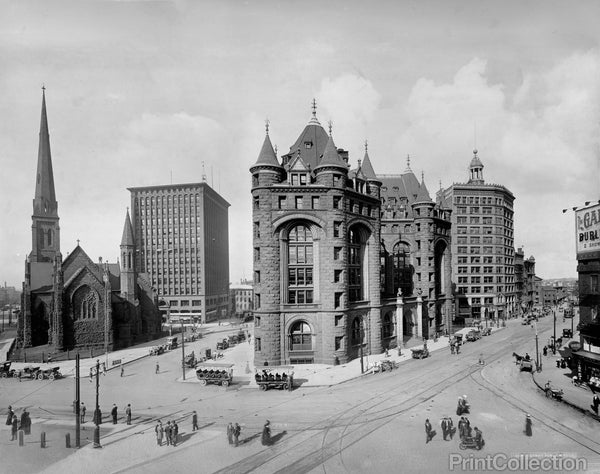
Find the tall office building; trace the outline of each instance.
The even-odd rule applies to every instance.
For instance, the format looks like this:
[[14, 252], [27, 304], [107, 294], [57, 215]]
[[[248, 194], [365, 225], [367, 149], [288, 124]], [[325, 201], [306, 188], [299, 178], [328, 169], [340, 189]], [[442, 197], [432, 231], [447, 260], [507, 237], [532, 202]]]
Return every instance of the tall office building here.
[[206, 183], [165, 185], [130, 188], [134, 238], [137, 250], [136, 263], [140, 271], [147, 274], [153, 287], [157, 290], [161, 305], [169, 305], [171, 315], [192, 316], [202, 322], [216, 320], [227, 316], [229, 297], [228, 203]]
[[506, 187], [496, 184], [489, 184], [484, 181], [483, 174], [484, 167], [475, 150], [469, 168], [470, 177], [467, 183], [455, 184], [442, 191], [444, 199], [452, 205], [452, 279], [456, 286], [455, 324], [460, 324], [467, 318], [497, 318], [502, 319], [514, 316], [516, 308], [514, 262], [514, 248], [513, 205], [515, 197]]

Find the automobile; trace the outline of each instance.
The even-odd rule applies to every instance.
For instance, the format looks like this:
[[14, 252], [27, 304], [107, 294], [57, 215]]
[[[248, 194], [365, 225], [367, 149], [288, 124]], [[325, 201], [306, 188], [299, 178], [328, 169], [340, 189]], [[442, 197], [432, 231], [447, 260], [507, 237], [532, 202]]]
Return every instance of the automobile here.
[[37, 367], [31, 366], [27, 366], [20, 370], [15, 370], [13, 373], [13, 377], [19, 377], [19, 372], [21, 377], [22, 378], [28, 378], [33, 379], [37, 378], [40, 368], [38, 365]]
[[172, 337], [168, 337], [165, 346], [166, 344], [166, 349], [171, 350], [176, 349], [178, 346], [178, 337], [176, 336], [170, 336]]
[[225, 387], [229, 386], [233, 378], [233, 364], [206, 362], [201, 362], [196, 367], [196, 374], [199, 381], [200, 385], [215, 384]]
[[160, 346], [154, 346], [149, 349], [149, 354], [152, 355], [159, 355], [164, 353], [165, 351], [165, 347], [162, 345], [158, 345]]
[[58, 378], [62, 378], [62, 375], [60, 371], [60, 367], [54, 367], [52, 368], [48, 368], [39, 370], [37, 374], [37, 380], [41, 380], [45, 379], [54, 380]]
[[412, 353], [412, 358], [417, 359], [421, 359], [429, 357], [429, 353], [428, 349], [423, 348], [419, 348], [417, 349], [411, 349]]
[[481, 331], [481, 335], [483, 336], [487, 336], [491, 334], [492, 332], [492, 328], [490, 327], [486, 327]]
[[261, 390], [266, 391], [271, 388], [283, 390], [284, 389], [291, 391], [293, 387], [294, 366], [278, 366], [273, 368], [267, 367], [261, 367], [260, 369], [256, 369], [255, 376], [255, 380], [260, 389]]
[[566, 338], [571, 338], [573, 337], [573, 333], [571, 329], [565, 328], [562, 331], [563, 337]]
[[481, 338], [481, 332], [477, 330], [472, 330], [467, 333], [466, 338], [467, 341], [473, 342]]
[[192, 353], [186, 355], [184, 360], [185, 366], [191, 368], [195, 367], [195, 366], [197, 362], [196, 357], [194, 351], [190, 352]]
[[0, 364], [0, 377], [5, 378], [9, 377], [10, 376], [14, 373], [14, 369], [10, 369], [12, 362], [8, 361], [7, 361]]
[[224, 350], [228, 348], [229, 347], [229, 343], [227, 338], [225, 338], [221, 341], [217, 342], [216, 349], [219, 350]]

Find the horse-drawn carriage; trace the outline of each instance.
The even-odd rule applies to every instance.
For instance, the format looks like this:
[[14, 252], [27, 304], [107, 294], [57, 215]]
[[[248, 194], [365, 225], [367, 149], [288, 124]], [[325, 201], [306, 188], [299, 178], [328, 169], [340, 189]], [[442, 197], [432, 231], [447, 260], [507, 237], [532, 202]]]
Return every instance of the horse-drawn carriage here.
[[278, 366], [273, 368], [265, 367], [259, 370], [258, 368], [255, 374], [255, 380], [261, 390], [265, 391], [271, 388], [292, 390], [293, 386], [293, 366]]
[[202, 362], [196, 365], [196, 374], [202, 386], [212, 383], [226, 387], [232, 382], [233, 376], [233, 364], [221, 363]]

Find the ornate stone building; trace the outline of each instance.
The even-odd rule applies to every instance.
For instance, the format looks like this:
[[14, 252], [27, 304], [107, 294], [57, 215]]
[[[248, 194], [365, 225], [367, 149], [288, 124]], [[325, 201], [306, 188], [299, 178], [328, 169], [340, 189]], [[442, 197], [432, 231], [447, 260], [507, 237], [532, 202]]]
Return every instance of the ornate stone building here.
[[[406, 204], [412, 208], [409, 214], [385, 217], [386, 232], [382, 235], [382, 179], [375, 174], [367, 150], [355, 169], [350, 169], [348, 151], [336, 147], [330, 130], [328, 135], [319, 122], [314, 104], [312, 117], [290, 149], [279, 162], [267, 133], [256, 163], [250, 169], [252, 176], [255, 314], [255, 365], [270, 365], [310, 363], [342, 363], [364, 354], [379, 353], [404, 341], [403, 334], [428, 337], [430, 327], [444, 329], [445, 297], [449, 281], [449, 221], [443, 209], [431, 200], [424, 184], [416, 183], [417, 193], [407, 197]], [[401, 269], [398, 258], [402, 254], [404, 258]], [[404, 277], [416, 279], [408, 285]], [[403, 284], [404, 296], [397, 296]]]
[[57, 350], [80, 347], [119, 348], [150, 339], [160, 333], [160, 316], [155, 295], [148, 281], [135, 270], [135, 247], [130, 218], [127, 211], [120, 249], [123, 263], [93, 262], [79, 244], [63, 261], [60, 249], [60, 232], [57, 200], [56, 200], [44, 93], [42, 99], [42, 110], [35, 194], [33, 202], [32, 229], [32, 250], [25, 263], [25, 280], [23, 284], [22, 309], [19, 317], [17, 339], [23, 347], [51, 344]]

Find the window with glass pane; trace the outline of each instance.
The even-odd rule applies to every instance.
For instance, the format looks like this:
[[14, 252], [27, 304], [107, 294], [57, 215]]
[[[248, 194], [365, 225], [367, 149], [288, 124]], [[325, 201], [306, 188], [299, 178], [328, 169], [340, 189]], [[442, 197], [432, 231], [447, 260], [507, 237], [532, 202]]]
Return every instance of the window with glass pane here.
[[290, 232], [288, 244], [288, 303], [293, 304], [308, 304], [313, 303], [313, 242], [312, 235], [309, 228], [303, 225], [295, 226]]
[[359, 301], [363, 298], [362, 291], [362, 246], [359, 234], [356, 230], [350, 229], [348, 236], [348, 257], [349, 297], [349, 301]]
[[312, 350], [312, 333], [310, 327], [306, 322], [302, 321], [298, 321], [291, 327], [290, 334], [290, 350], [294, 351], [307, 350]]

